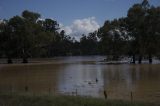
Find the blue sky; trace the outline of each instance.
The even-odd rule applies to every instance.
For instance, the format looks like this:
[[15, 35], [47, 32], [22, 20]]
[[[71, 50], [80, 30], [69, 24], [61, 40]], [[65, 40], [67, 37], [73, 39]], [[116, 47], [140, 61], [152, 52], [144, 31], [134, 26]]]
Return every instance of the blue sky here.
[[[117, 18], [128, 15], [127, 14], [127, 10], [135, 3], [139, 3], [143, 0], [0, 0], [0, 19], [4, 19], [5, 18], [7, 19], [15, 15], [20, 15], [22, 11], [27, 9], [28, 10], [40, 13], [42, 16], [42, 18], [51, 18], [56, 20], [60, 23], [61, 23], [64, 29], [71, 27], [71, 26], [74, 27], [73, 23], [77, 24], [76, 21], [79, 20], [79, 21], [83, 20], [83, 21], [78, 23], [82, 24], [86, 24], [89, 21], [94, 23], [94, 25], [100, 25], [96, 27], [98, 27], [103, 25], [104, 21], [108, 19], [110, 20], [116, 18]], [[160, 0], [150, 0], [150, 3], [153, 5], [157, 6], [159, 5], [160, 7]]]

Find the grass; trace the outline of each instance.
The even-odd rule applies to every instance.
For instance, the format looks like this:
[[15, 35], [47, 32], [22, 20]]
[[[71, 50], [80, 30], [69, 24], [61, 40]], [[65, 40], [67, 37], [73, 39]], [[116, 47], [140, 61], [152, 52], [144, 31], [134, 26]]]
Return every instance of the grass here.
[[41, 96], [25, 95], [6, 94], [0, 94], [0, 106], [159, 106], [160, 104], [149, 103], [139, 102], [122, 101], [120, 100], [109, 100], [93, 98], [88, 97], [84, 97], [66, 96], [43, 96], [45, 95]]

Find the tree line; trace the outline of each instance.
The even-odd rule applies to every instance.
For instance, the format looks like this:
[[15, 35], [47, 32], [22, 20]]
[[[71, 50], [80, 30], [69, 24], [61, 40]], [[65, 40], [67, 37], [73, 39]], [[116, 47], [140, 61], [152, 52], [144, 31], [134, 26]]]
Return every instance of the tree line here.
[[129, 9], [126, 17], [124, 17], [112, 20], [106, 20], [103, 26], [98, 29], [97, 31], [89, 33], [87, 36], [83, 34], [79, 41], [77, 41], [73, 38], [68, 35], [66, 35], [64, 30], [60, 31], [60, 28], [58, 22], [52, 19], [47, 18], [43, 20], [41, 18], [41, 14], [37, 13], [26, 10], [22, 12], [21, 16], [15, 16], [7, 20], [3, 19], [0, 23], [0, 58], [7, 58], [7, 63], [12, 63], [12, 58], [22, 58], [22, 63], [28, 63], [28, 58], [49, 57], [59, 56], [80, 55], [104, 55], [111, 56], [112, 59], [115, 60], [119, 59], [121, 56], [131, 56], [134, 64], [137, 59], [140, 64], [143, 58], [147, 57], [150, 63], [152, 63], [152, 56], [160, 56], [160, 7], [151, 6], [147, 0], [143, 0], [143, 3], [135, 4]]

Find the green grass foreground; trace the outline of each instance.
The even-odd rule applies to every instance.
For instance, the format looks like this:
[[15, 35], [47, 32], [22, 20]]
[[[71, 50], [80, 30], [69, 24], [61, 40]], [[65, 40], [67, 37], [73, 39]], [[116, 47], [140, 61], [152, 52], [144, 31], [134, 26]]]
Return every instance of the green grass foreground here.
[[4, 94], [6, 95], [0, 95], [0, 106], [160, 106], [157, 104], [151, 103], [133, 102], [117, 100], [109, 100], [93, 98], [85, 97], [66, 96], [40, 96], [22, 95], [8, 95]]

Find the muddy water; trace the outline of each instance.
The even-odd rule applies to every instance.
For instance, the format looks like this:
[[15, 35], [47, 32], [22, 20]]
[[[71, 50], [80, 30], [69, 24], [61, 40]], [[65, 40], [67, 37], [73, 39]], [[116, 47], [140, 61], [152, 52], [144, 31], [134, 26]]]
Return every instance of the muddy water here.
[[[132, 65], [128, 64], [114, 65], [108, 65], [97, 62], [105, 57], [94, 57], [66, 57], [56, 58], [44, 61], [39, 63], [23, 64], [4, 65], [0, 64], [0, 92], [13, 92], [22, 93], [27, 92], [35, 94], [58, 94], [79, 95], [86, 96], [99, 97], [104, 98], [104, 91], [106, 91], [108, 99], [118, 99], [131, 100], [131, 91], [132, 93], [132, 99], [137, 101], [141, 100], [146, 101], [160, 102], [160, 64], [155, 64], [149, 65], [151, 64]], [[39, 61], [41, 60], [36, 60]]]

